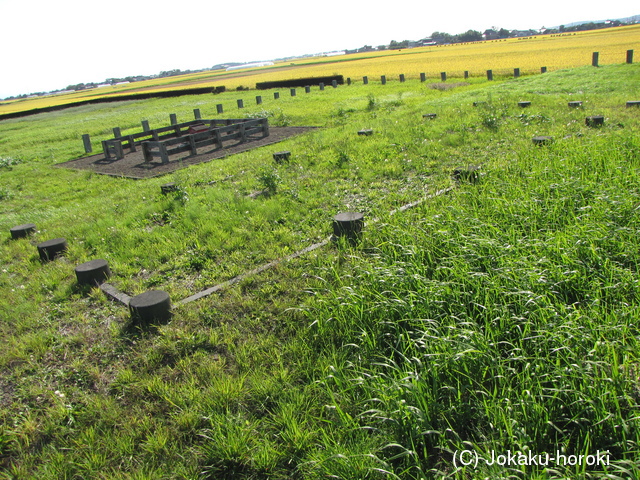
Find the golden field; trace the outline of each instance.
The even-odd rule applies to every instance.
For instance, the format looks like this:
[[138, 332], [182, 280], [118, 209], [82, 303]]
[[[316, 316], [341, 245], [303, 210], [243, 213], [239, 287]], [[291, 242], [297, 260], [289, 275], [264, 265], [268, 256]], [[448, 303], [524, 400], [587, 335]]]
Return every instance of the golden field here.
[[367, 75], [371, 81], [379, 81], [381, 75], [386, 75], [390, 81], [398, 78], [399, 74], [405, 74], [407, 79], [416, 78], [424, 71], [428, 78], [440, 80], [440, 72], [446, 72], [449, 78], [462, 77], [465, 70], [472, 76], [484, 76], [489, 68], [497, 76], [513, 75], [513, 68], [520, 68], [522, 75], [537, 73], [545, 66], [548, 71], [590, 65], [593, 52], [599, 52], [600, 65], [625, 63], [627, 50], [636, 50], [635, 62], [640, 61], [640, 25], [620, 27], [559, 35], [539, 35], [532, 37], [448, 45], [327, 57], [302, 58], [278, 63], [274, 66], [232, 71], [208, 71], [68, 94], [6, 102], [0, 105], [0, 114], [54, 106], [98, 97], [157, 90], [170, 90], [223, 85], [232, 90], [240, 86], [253, 88], [257, 82], [339, 74], [358, 82]]

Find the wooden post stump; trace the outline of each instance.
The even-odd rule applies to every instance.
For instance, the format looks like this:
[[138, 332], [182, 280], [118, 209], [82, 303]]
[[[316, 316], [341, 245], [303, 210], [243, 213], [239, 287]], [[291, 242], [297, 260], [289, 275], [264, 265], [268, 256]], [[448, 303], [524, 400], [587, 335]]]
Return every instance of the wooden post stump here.
[[350, 86], [352, 82], [350, 77], [348, 77], [347, 80], [347, 85]]
[[520, 68], [514, 68], [514, 78], [519, 78], [520, 76]]
[[221, 104], [217, 104], [216, 107], [217, 114], [222, 114], [223, 112], [223, 105]]
[[386, 76], [382, 75], [384, 76], [381, 76], [381, 83], [382, 85], [386, 85]]
[[37, 245], [37, 249], [39, 253], [40, 258], [42, 262], [46, 262], [54, 260], [58, 256], [62, 255], [67, 249], [67, 243], [65, 238], [57, 238], [55, 239], [49, 240], [41, 243]]
[[493, 74], [492, 70], [487, 70], [487, 77], [488, 81], [492, 81], [493, 79]]
[[177, 125], [178, 121], [177, 120], [177, 114], [170, 114], [170, 124], [173, 125]]
[[325, 85], [324, 83], [320, 83], [319, 85], [319, 89], [320, 91], [324, 91]]
[[456, 168], [452, 173], [452, 177], [456, 182], [460, 182], [465, 181], [473, 184], [478, 183], [479, 179], [479, 166], [469, 166], [465, 167]]
[[630, 49], [632, 50], [627, 50], [626, 55], [626, 63], [628, 64], [632, 64], [633, 62], [634, 50]]
[[547, 72], [547, 68], [548, 67], [544, 66], [542, 67], [541, 68], [541, 73], [545, 73]]
[[363, 79], [363, 84], [366, 85], [368, 84], [368, 76], [364, 76]]
[[532, 142], [537, 146], [547, 145], [552, 143], [553, 141], [553, 137], [549, 136], [537, 136], [532, 138]]
[[237, 105], [239, 109], [243, 108], [244, 106], [243, 101], [242, 99], [238, 99], [237, 101]]
[[274, 92], [274, 99], [279, 99], [280, 97], [280, 96], [279, 92]]
[[590, 116], [585, 118], [585, 124], [589, 127], [600, 127], [604, 125], [604, 116]]
[[141, 121], [142, 125], [143, 131], [146, 132], [150, 131], [149, 121], [147, 120], [143, 120]]
[[599, 52], [593, 52], [592, 55], [592, 66], [597, 67], [599, 66]]
[[405, 76], [404, 74], [400, 74], [399, 77], [399, 79], [401, 83], [405, 82]]
[[256, 96], [256, 104], [258, 105], [262, 104], [262, 97], [260, 96]]
[[582, 106], [582, 101], [570, 101], [572, 102], [568, 102], [568, 106], [571, 108], [581, 108]]
[[77, 266], [75, 270], [78, 285], [89, 285], [94, 286], [102, 284], [111, 274], [107, 261], [103, 259], [95, 259]]
[[520, 101], [522, 102], [518, 102], [518, 106], [522, 108], [526, 108], [530, 106], [531, 106], [531, 101]]
[[91, 143], [90, 136], [89, 134], [83, 134], [82, 136], [85, 153], [91, 153], [92, 151], [92, 147]]
[[469, 77], [469, 71], [464, 71], [464, 79], [468, 79]]
[[27, 223], [10, 228], [11, 238], [16, 239], [27, 237], [32, 234], [36, 232], [36, 225], [32, 223]]
[[178, 187], [176, 183], [172, 182], [161, 185], [161, 194], [166, 195], [172, 192], [177, 191]]
[[196, 120], [201, 120], [201, 113], [200, 109], [197, 108], [193, 110], [194, 114], [195, 121]]
[[358, 131], [358, 135], [363, 136], [370, 136], [373, 134], [373, 130], [371, 129], [365, 129]]
[[280, 164], [285, 161], [287, 162], [290, 160], [291, 152], [289, 151], [283, 151], [279, 152], [273, 153], [273, 158], [276, 162], [276, 163]]
[[421, 82], [425, 82], [426, 80], [426, 74], [424, 73], [420, 73], [420, 80]]
[[364, 223], [364, 216], [362, 213], [354, 212], [344, 212], [333, 217], [333, 229], [334, 241], [341, 237], [345, 237], [349, 242], [354, 243], [360, 238]]
[[292, 97], [295, 96], [296, 96], [296, 90], [297, 89], [294, 88], [290, 89], [290, 93]]
[[337, 88], [338, 86], [337, 80], [332, 80], [332, 86], [333, 88]]
[[150, 290], [134, 297], [129, 302], [129, 307], [132, 323], [139, 326], [151, 325], [165, 323], [171, 319], [171, 303], [168, 293], [158, 290]]
[[305, 93], [310, 93], [311, 89], [311, 88], [312, 87], [308, 86], [303, 87], [305, 88]]
[[114, 136], [114, 138], [117, 138], [121, 136], [121, 131], [120, 127], [115, 127], [112, 129]]
[[446, 72], [441, 72], [441, 81], [444, 82], [446, 81], [447, 77], [447, 76]]

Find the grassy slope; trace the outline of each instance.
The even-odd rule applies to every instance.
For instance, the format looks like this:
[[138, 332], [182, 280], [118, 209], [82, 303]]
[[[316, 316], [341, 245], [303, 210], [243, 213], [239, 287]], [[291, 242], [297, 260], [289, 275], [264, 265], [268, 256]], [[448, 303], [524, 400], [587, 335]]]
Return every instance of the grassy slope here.
[[[559, 466], [546, 477], [530, 467], [453, 469], [452, 453], [464, 447], [483, 453], [530, 449], [536, 453], [612, 451], [609, 473], [624, 478], [637, 476], [638, 408], [638, 218], [638, 112], [622, 105], [640, 96], [637, 65], [566, 71], [496, 84], [478, 83], [444, 92], [416, 83], [343, 87], [249, 107], [243, 113], [269, 115], [273, 124], [312, 124], [326, 127], [276, 147], [294, 152], [289, 166], [271, 166], [269, 147], [191, 168], [157, 180], [131, 181], [60, 169], [52, 165], [80, 154], [80, 133], [107, 137], [112, 126], [135, 129], [142, 117], [161, 124], [174, 111], [183, 119], [196, 107], [210, 113], [215, 105], [194, 97], [85, 108], [0, 123], [0, 155], [22, 162], [0, 169], [1, 229], [31, 220], [40, 228], [34, 239], [1, 242], [0, 330], [6, 346], [0, 355], [1, 460], [5, 478], [359, 478], [469, 478], [513, 475], [517, 478], [581, 478], [582, 469]], [[331, 246], [245, 281], [221, 294], [176, 309], [174, 320], [154, 333], [128, 334], [126, 309], [107, 301], [99, 291], [77, 288], [72, 267], [91, 258], [107, 258], [114, 274], [111, 282], [132, 295], [150, 288], [165, 289], [175, 300], [328, 236], [330, 216], [344, 210], [364, 211], [370, 220], [361, 247]], [[450, 168], [471, 163], [484, 165], [482, 180], [392, 217], [385, 212], [450, 184]], [[61, 235], [71, 241], [66, 258], [42, 266], [37, 259], [34, 243]], [[265, 174], [280, 181], [276, 195], [250, 200], [245, 195], [260, 188]], [[160, 197], [159, 184], [176, 180], [188, 196]], [[606, 114], [606, 126], [595, 131], [584, 126], [585, 115]], [[533, 149], [532, 135], [554, 135], [554, 145]], [[584, 100], [584, 110], [568, 110], [568, 100]], [[360, 128], [374, 128], [373, 138], [354, 135]], [[530, 109], [518, 109], [518, 100], [533, 100]], [[436, 121], [424, 121], [421, 114], [438, 112]], [[214, 98], [233, 103], [235, 95]]]

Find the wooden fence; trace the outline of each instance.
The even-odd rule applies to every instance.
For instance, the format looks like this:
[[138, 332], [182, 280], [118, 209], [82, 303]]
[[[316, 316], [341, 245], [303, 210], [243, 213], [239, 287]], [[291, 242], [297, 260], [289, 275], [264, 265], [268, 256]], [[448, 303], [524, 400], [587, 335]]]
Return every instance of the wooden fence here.
[[[268, 120], [264, 118], [256, 119], [216, 120], [206, 120], [211, 125], [206, 130], [179, 136], [167, 139], [149, 140], [142, 142], [143, 153], [145, 162], [150, 162], [159, 157], [163, 163], [168, 163], [171, 155], [188, 152], [192, 155], [196, 155], [199, 148], [215, 145], [215, 149], [223, 149], [226, 142], [234, 141], [238, 144], [269, 136]], [[192, 125], [202, 122], [187, 122]], [[224, 121], [225, 126], [218, 126]]]

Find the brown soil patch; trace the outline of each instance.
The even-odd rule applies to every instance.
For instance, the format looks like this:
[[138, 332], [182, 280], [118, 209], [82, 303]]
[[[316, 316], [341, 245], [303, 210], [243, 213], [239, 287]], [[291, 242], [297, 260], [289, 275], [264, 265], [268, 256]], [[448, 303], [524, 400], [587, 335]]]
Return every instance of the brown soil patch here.
[[119, 160], [107, 159], [103, 153], [61, 163], [55, 166], [74, 169], [90, 170], [100, 174], [139, 179], [149, 178], [163, 175], [188, 166], [199, 164], [256, 148], [280, 142], [294, 136], [316, 128], [317, 127], [270, 127], [268, 137], [258, 139], [235, 145], [231, 144], [222, 149], [203, 151], [196, 156], [184, 154], [172, 156], [169, 162], [163, 164], [160, 159], [156, 159], [152, 162], [145, 162], [143, 156], [141, 147], [137, 147], [137, 151], [132, 153], [125, 147], [125, 157]]

